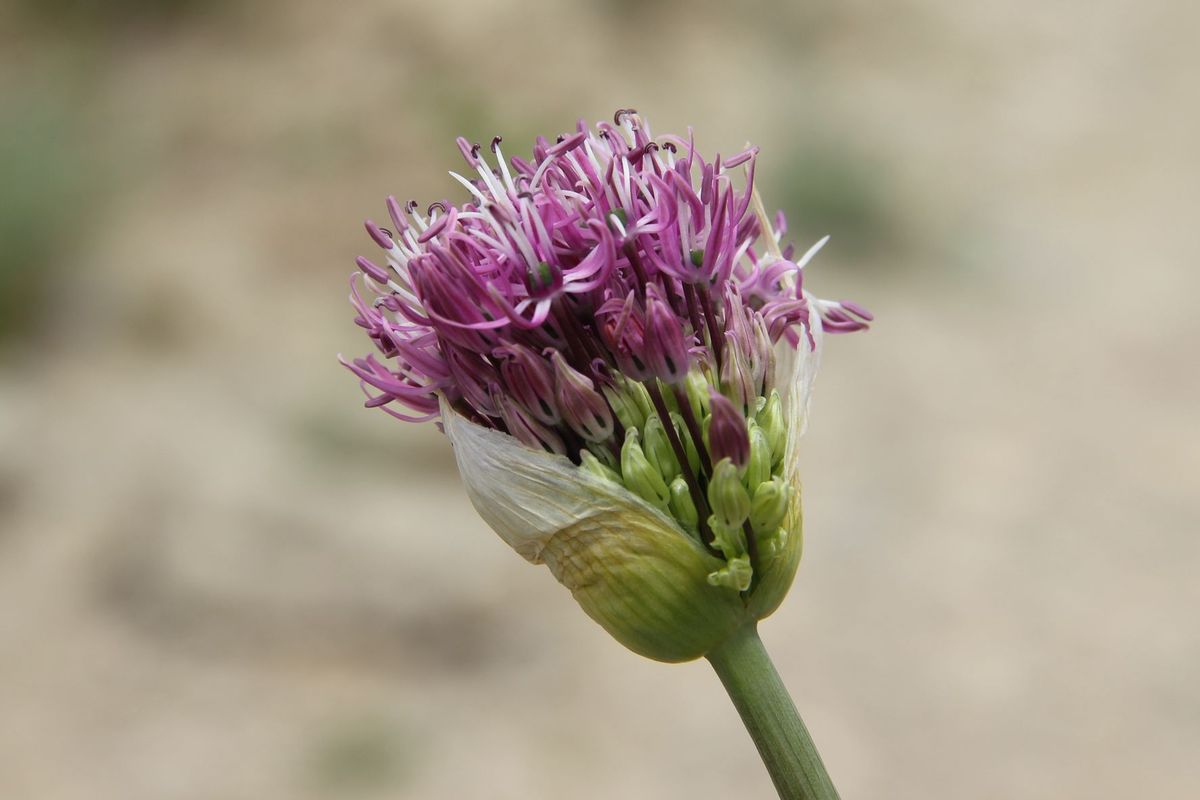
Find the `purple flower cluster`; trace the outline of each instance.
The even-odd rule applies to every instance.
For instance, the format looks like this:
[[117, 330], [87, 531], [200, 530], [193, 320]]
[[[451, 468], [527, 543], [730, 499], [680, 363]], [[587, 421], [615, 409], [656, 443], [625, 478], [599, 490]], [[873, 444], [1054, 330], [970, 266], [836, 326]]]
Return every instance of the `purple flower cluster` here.
[[[457, 140], [470, 177], [450, 173], [470, 195], [460, 206], [441, 200], [424, 209], [387, 198], [391, 229], [367, 221], [367, 232], [384, 253], [381, 259], [360, 258], [351, 286], [357, 324], [366, 330], [379, 352], [345, 363], [361, 380], [369, 405], [407, 421], [437, 419], [443, 402], [476, 423], [505, 431], [528, 445], [567, 456], [578, 463], [584, 450], [619, 450], [623, 438], [618, 389], [634, 381], [646, 386], [657, 410], [687, 411], [684, 384], [697, 371], [745, 416], [772, 390], [775, 344], [782, 339], [796, 346], [803, 335], [811, 340], [815, 314], [827, 333], [865, 329], [871, 315], [853, 303], [818, 300], [803, 289], [803, 267], [824, 241], [796, 260], [792, 247], [779, 248], [786, 226], [781, 213], [771, 225], [754, 193], [755, 148], [708, 161], [696, 150], [691, 136], [652, 136], [644, 121], [630, 109], [591, 129], [581, 120], [575, 131], [552, 142], [539, 137], [529, 160], [503, 157], [498, 136], [490, 144], [494, 166], [478, 144]], [[703, 438], [694, 419], [687, 419], [694, 443]], [[740, 456], [746, 445], [739, 439], [724, 448]], [[663, 399], [659, 385], [678, 395]]]

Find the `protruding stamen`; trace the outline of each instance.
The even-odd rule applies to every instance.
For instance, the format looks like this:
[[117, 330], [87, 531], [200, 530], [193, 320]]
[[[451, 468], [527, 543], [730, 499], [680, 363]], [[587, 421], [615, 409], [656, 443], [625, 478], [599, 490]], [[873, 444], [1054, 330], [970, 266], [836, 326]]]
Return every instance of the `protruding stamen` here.
[[632, 108], [627, 109], [618, 109], [614, 114], [613, 120], [615, 125], [622, 125], [626, 117], [631, 115], [635, 115], [639, 112]]

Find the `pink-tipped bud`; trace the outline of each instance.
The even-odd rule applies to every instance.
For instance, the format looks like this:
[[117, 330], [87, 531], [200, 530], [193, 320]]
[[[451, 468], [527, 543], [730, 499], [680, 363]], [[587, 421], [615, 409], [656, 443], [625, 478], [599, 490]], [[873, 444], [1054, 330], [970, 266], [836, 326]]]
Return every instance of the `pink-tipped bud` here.
[[635, 297], [635, 293], [631, 290], [623, 301], [613, 298], [605, 302], [596, 312], [598, 331], [603, 342], [613, 355], [620, 371], [627, 377], [641, 381], [656, 377], [645, 360], [646, 340], [645, 321]]
[[592, 381], [569, 365], [558, 350], [548, 350], [555, 373], [556, 397], [562, 418], [576, 433], [588, 442], [604, 442], [612, 437], [614, 430], [612, 413], [607, 403]]
[[529, 447], [560, 455], [567, 455], [567, 449], [561, 437], [552, 429], [543, 425], [516, 402], [494, 387], [493, 389], [494, 401], [499, 410], [499, 414], [510, 434]]
[[493, 401], [491, 387], [498, 379], [494, 368], [475, 352], [448, 344], [446, 344], [446, 363], [454, 385], [463, 399], [480, 414], [494, 417], [499, 413]]
[[725, 332], [726, 345], [720, 375], [721, 388], [725, 393], [744, 413], [748, 413], [755, 403], [757, 396], [753, 372], [734, 332]]
[[676, 383], [686, 377], [690, 364], [687, 339], [679, 319], [656, 285], [650, 283], [647, 287], [645, 350], [644, 360], [655, 376], [668, 383]]
[[716, 463], [725, 458], [729, 458], [739, 469], [746, 466], [750, 457], [750, 442], [748, 428], [743, 413], [727, 398], [714, 390], [710, 392], [711, 416], [709, 431], [709, 444], [712, 461]]
[[538, 421], [546, 425], [557, 425], [561, 418], [555, 399], [553, 371], [545, 359], [528, 347], [517, 343], [496, 348], [494, 355], [501, 360], [500, 368], [505, 390]]

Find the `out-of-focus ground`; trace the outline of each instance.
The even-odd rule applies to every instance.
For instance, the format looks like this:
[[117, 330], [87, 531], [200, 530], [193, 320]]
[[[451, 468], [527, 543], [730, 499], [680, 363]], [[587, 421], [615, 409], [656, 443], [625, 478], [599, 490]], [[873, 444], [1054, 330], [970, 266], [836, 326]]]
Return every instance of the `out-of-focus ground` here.
[[762, 631], [846, 798], [1192, 798], [1200, 795], [1200, 373], [1197, 369], [1200, 213], [1199, 5], [1181, 2], [963, 4], [944, 0], [874, 3], [494, 2], [361, 4], [27, 0], [0, 6], [0, 794], [13, 800], [355, 798], [751, 798], [772, 794], [751, 745], [706, 663], [667, 667], [629, 655], [588, 620], [547, 572], [510, 553], [473, 515], [440, 434], [369, 411], [333, 354], [366, 351], [344, 299], [353, 256], [370, 250], [358, 220], [380, 214], [386, 193], [430, 201], [453, 191], [454, 135], [505, 136], [507, 150], [634, 105], [661, 131], [692, 125], [709, 153], [758, 142], [767, 200], [788, 209], [799, 245], [834, 234], [807, 278], [818, 294], [856, 299], [878, 313], [873, 332], [829, 340], [805, 454], [807, 551], [794, 592]]

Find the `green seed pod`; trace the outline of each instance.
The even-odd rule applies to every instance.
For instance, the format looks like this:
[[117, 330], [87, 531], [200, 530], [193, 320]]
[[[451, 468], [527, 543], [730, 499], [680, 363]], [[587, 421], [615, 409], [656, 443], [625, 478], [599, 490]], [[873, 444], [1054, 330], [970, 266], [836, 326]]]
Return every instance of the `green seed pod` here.
[[669, 504], [672, 515], [690, 532], [694, 533], [698, 531], [699, 515], [691, 495], [689, 488], [685, 479], [681, 477], [676, 477], [669, 487], [671, 496]]
[[640, 444], [637, 430], [631, 428], [626, 431], [626, 440], [621, 453], [621, 471], [625, 486], [640, 497], [663, 511], [667, 511], [670, 494], [668, 487], [660, 473], [647, 459]]
[[746, 520], [750, 513], [751, 499], [739, 476], [737, 468], [730, 459], [724, 458], [714, 466], [708, 489], [708, 498], [714, 514], [720, 523], [730, 528], [737, 528]]

